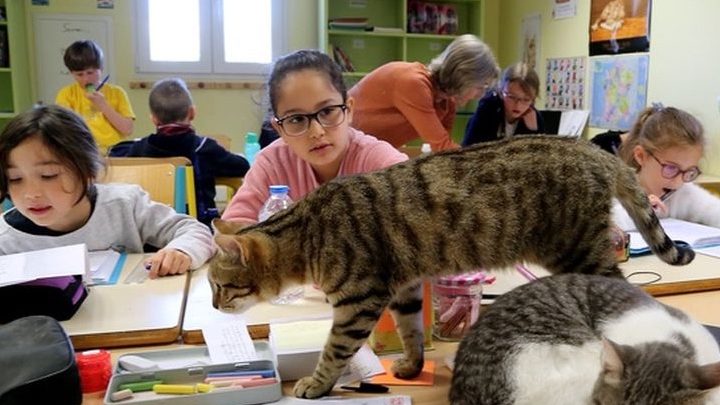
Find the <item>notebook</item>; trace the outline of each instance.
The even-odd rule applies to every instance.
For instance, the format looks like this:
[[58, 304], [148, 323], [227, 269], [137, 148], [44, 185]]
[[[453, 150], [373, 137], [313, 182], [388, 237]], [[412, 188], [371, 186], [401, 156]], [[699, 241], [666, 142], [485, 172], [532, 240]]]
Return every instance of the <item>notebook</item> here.
[[[684, 241], [696, 249], [716, 246], [720, 245], [720, 228], [716, 228], [672, 218], [667, 218], [660, 221], [663, 228], [670, 238], [677, 241]], [[638, 231], [630, 231], [630, 255], [640, 255], [650, 253], [650, 248]]]

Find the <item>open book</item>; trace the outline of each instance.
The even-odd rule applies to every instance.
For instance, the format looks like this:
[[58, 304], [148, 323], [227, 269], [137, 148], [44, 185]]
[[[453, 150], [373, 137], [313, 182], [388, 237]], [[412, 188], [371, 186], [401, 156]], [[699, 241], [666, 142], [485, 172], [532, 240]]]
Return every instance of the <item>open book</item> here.
[[[667, 218], [660, 221], [661, 225], [670, 238], [677, 241], [683, 241], [696, 249], [720, 245], [720, 228], [716, 228], [672, 218]], [[630, 231], [630, 255], [637, 255], [645, 254], [650, 252], [649, 247], [638, 231]]]

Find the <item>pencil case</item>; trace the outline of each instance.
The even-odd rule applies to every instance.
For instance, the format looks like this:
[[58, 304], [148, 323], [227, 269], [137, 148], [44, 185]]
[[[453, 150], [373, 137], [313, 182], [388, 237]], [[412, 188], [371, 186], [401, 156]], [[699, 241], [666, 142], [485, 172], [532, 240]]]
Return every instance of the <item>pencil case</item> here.
[[59, 323], [55, 319], [45, 316], [28, 316], [0, 326], [0, 363], [0, 405], [41, 404], [63, 404], [72, 405], [81, 404], [82, 398], [80, 379], [71, 342]]
[[19, 318], [34, 315], [43, 315], [52, 317], [59, 321], [70, 319], [76, 312], [84, 301], [88, 294], [88, 290], [81, 276], [68, 275], [55, 277], [43, 278], [19, 284], [5, 286], [0, 288], [0, 305], [3, 309], [0, 313], [0, 323], [6, 323]]
[[[104, 400], [104, 405], [125, 404], [149, 404], [194, 405], [198, 404], [219, 405], [240, 405], [259, 404], [277, 401], [282, 397], [281, 379], [276, 366], [275, 357], [267, 341], [253, 341], [258, 359], [254, 361], [213, 364], [206, 346], [134, 353], [129, 353], [118, 357]], [[205, 382], [209, 375], [215, 375], [219, 373], [231, 373], [235, 374], [254, 373], [265, 376], [270, 370], [276, 382], [256, 386], [240, 387], [214, 387], [209, 392]], [[155, 393], [152, 386], [157, 384], [177, 386], [173, 394]], [[122, 393], [128, 389], [126, 384], [131, 384], [131, 390], [140, 386], [139, 392], [133, 392], [131, 397], [121, 400]]]

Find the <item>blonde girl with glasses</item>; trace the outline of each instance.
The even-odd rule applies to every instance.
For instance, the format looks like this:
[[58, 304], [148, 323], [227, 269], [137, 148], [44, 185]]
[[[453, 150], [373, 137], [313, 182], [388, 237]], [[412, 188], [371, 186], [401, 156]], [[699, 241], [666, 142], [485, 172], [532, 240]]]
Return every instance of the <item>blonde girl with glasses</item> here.
[[499, 71], [494, 55], [489, 46], [470, 33], [456, 38], [436, 57], [427, 66], [420, 62], [393, 61], [376, 68], [350, 89], [349, 94], [357, 100], [353, 122], [355, 127], [386, 141], [397, 147], [419, 138], [430, 144], [433, 151], [458, 148], [457, 144], [452, 140], [451, 135], [457, 108], [483, 96], [489, 86], [497, 80]]
[[468, 123], [462, 145], [467, 146], [477, 143], [495, 140], [519, 134], [536, 134], [545, 132], [544, 123], [540, 114], [534, 107], [534, 103], [539, 91], [539, 78], [536, 72], [526, 63], [517, 63], [510, 66], [503, 71], [498, 89], [488, 92], [479, 102], [476, 111]]
[[271, 124], [281, 137], [260, 151], [239, 189], [224, 212], [221, 219], [249, 223], [257, 222], [258, 213], [269, 195], [269, 185], [289, 185], [291, 200], [297, 201], [324, 183], [338, 176], [374, 171], [407, 160], [407, 156], [386, 142], [381, 141], [350, 126], [354, 111], [355, 101], [348, 96], [340, 68], [330, 57], [316, 50], [301, 50], [282, 57], [275, 63], [267, 84], [269, 102], [272, 116]]
[[[656, 105], [646, 109], [639, 116], [630, 132], [625, 134], [615, 134], [615, 141], [611, 142], [607, 137], [593, 138], [592, 142], [605, 145], [605, 149], [611, 152], [615, 150], [621, 159], [636, 169], [639, 180], [660, 218], [669, 217], [712, 226], [720, 227], [720, 199], [693, 182], [701, 173], [698, 164], [703, 155], [706, 141], [702, 124], [694, 116], [680, 109]], [[626, 230], [634, 229], [632, 222], [620, 204], [615, 204], [613, 219], [618, 226]]]

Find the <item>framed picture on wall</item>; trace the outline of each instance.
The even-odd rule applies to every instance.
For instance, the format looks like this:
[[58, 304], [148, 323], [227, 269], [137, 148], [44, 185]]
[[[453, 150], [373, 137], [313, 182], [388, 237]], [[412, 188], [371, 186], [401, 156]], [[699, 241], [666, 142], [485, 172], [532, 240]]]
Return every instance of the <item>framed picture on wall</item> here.
[[590, 35], [589, 56], [608, 54], [614, 54], [638, 52], [649, 52], [650, 12], [651, 0], [591, 0], [591, 11], [589, 31]]
[[540, 36], [541, 18], [541, 14], [531, 14], [522, 19], [521, 34], [521, 56], [520, 60], [526, 63], [536, 71], [539, 69], [540, 57], [540, 48], [541, 40]]

